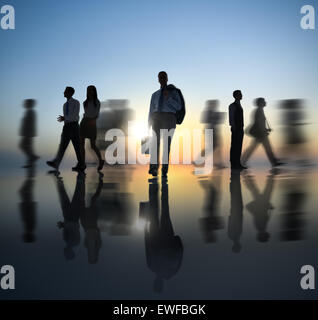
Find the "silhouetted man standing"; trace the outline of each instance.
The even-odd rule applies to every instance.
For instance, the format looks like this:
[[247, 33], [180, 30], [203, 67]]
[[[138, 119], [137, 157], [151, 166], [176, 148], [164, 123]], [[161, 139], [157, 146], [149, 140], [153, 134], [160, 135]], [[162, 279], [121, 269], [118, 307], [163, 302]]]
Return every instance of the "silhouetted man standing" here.
[[244, 133], [243, 129], [244, 125], [243, 109], [240, 102], [242, 99], [242, 94], [240, 90], [236, 90], [232, 93], [235, 100], [229, 107], [229, 121], [231, 128], [232, 135], [231, 137], [231, 141], [230, 160], [232, 169], [240, 169], [238, 170], [246, 169], [246, 167], [242, 166], [240, 161], [242, 148], [243, 139]]
[[78, 125], [79, 118], [80, 104], [78, 100], [72, 98], [75, 92], [74, 88], [70, 87], [66, 87], [64, 92], [64, 96], [67, 100], [63, 107], [63, 116], [60, 115], [57, 120], [60, 122], [64, 122], [64, 124], [59, 147], [57, 154], [54, 160], [50, 161], [47, 161], [47, 164], [57, 170], [58, 170], [61, 161], [67, 148], [70, 141], [72, 141], [73, 146], [75, 150], [76, 156], [78, 161], [78, 165], [72, 170], [82, 171], [86, 168], [80, 146], [80, 142], [79, 123]]
[[[149, 174], [157, 177], [159, 164], [160, 142], [161, 132], [163, 136], [163, 150], [162, 173], [163, 178], [167, 176], [171, 142], [177, 122], [176, 114], [182, 107], [182, 102], [179, 89], [172, 85], [167, 85], [168, 81], [168, 76], [166, 72], [162, 71], [158, 75], [158, 80], [160, 84], [161, 88], [152, 94], [148, 120], [148, 127], [152, 126], [152, 129], [155, 134], [152, 139], [152, 143], [150, 151], [151, 154]], [[160, 131], [166, 129], [164, 132]]]

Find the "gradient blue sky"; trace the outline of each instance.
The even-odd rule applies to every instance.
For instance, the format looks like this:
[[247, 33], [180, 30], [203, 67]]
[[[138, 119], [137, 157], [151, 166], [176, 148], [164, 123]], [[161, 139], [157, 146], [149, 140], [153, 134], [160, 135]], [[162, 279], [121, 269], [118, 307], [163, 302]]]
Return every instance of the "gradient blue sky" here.
[[248, 113], [252, 109], [251, 102], [255, 97], [265, 96], [269, 103], [268, 116], [275, 125], [277, 114], [273, 107], [278, 99], [307, 98], [313, 122], [317, 119], [318, 85], [318, 30], [305, 31], [300, 28], [300, 9], [302, 5], [313, 4], [318, 11], [318, 2], [307, 0], [172, 0], [168, 1], [138, 0], [95, 0], [91, 1], [77, 0], [15, 0], [0, 0], [0, 6], [11, 3], [16, 9], [16, 30], [0, 31], [1, 54], [0, 101], [1, 112], [0, 129], [1, 138], [0, 151], [16, 150], [17, 133], [22, 114], [21, 101], [26, 98], [38, 99], [39, 140], [37, 150], [44, 153], [55, 153], [62, 125], [55, 122], [64, 102], [63, 93], [65, 85], [73, 85], [76, 90], [75, 98], [83, 102], [87, 85], [94, 84], [98, 89], [101, 100], [123, 98], [130, 100], [130, 106], [136, 110], [138, 120], [146, 121], [151, 93], [159, 88], [156, 77], [159, 70], [167, 70], [170, 81], [182, 89], [187, 102], [188, 116], [185, 125], [198, 121], [200, 112], [206, 99], [221, 99], [222, 109], [226, 111], [234, 89], [240, 88], [244, 95], [244, 105]]

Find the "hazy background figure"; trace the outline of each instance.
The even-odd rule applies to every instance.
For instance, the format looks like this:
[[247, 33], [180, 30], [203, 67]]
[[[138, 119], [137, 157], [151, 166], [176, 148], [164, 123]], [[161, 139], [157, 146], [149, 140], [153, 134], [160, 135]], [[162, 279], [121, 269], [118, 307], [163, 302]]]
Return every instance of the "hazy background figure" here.
[[222, 217], [221, 206], [221, 199], [222, 179], [222, 175], [214, 175], [208, 180], [200, 180], [199, 182], [205, 193], [203, 206], [202, 210], [204, 216], [199, 219], [199, 223], [204, 242], [209, 243], [215, 243], [217, 240], [217, 235], [216, 231], [224, 229], [225, 225], [224, 218]]
[[231, 171], [230, 190], [230, 199], [231, 197], [230, 204], [231, 204], [230, 209], [230, 214], [228, 222], [228, 236], [233, 242], [232, 249], [233, 253], [239, 253], [242, 247], [240, 242], [240, 238], [242, 234], [243, 222], [243, 204], [241, 186], [241, 177], [240, 172], [235, 171]]
[[265, 187], [262, 193], [261, 193], [256, 184], [255, 179], [251, 176], [245, 176], [243, 181], [248, 190], [250, 191], [253, 197], [253, 201], [252, 201], [246, 205], [246, 209], [252, 214], [254, 221], [254, 225], [257, 231], [257, 240], [260, 242], [267, 242], [271, 236], [267, 230], [267, 226], [271, 217], [271, 212], [274, 208], [271, 203], [270, 203], [274, 188], [274, 175], [269, 175], [267, 178]]
[[91, 85], [87, 87], [87, 97], [83, 104], [84, 109], [84, 113], [83, 118], [80, 124], [80, 142], [82, 155], [85, 162], [85, 140], [86, 138], [90, 140], [91, 149], [94, 151], [99, 161], [97, 169], [98, 171], [102, 170], [105, 162], [102, 158], [101, 153], [96, 145], [97, 133], [97, 128], [96, 123], [99, 116], [100, 110], [100, 102], [98, 98], [96, 87]]
[[[135, 120], [135, 111], [129, 107], [129, 100], [121, 99], [112, 99], [101, 102], [101, 106], [99, 118], [97, 120], [97, 136], [96, 145], [101, 152], [105, 152], [108, 146], [112, 144], [112, 141], [105, 141], [105, 135], [108, 130], [115, 128], [122, 130], [126, 138], [128, 137], [128, 121]], [[125, 139], [125, 163], [127, 163], [128, 155], [128, 140], [129, 139]], [[121, 139], [120, 137], [117, 139]]]
[[39, 157], [35, 154], [34, 149], [34, 137], [36, 137], [37, 133], [36, 112], [34, 108], [36, 104], [36, 99], [26, 99], [23, 103], [23, 107], [25, 108], [25, 112], [21, 122], [20, 130], [20, 134], [21, 138], [19, 146], [22, 151], [26, 157], [26, 164], [22, 167], [27, 168], [32, 166]]
[[183, 246], [181, 238], [175, 234], [170, 217], [168, 193], [168, 185], [165, 180], [162, 182], [161, 203], [161, 217], [160, 214], [158, 188], [158, 183], [156, 178], [149, 180], [149, 203], [140, 203], [140, 217], [145, 217], [149, 224], [145, 227], [145, 248], [147, 264], [149, 269], [156, 274], [153, 288], [156, 293], [162, 292], [164, 284], [164, 280], [168, 280], [178, 273], [181, 266], [183, 257]]
[[242, 156], [242, 161], [243, 165], [245, 165], [254, 151], [255, 151], [259, 144], [262, 144], [265, 150], [267, 156], [273, 168], [274, 167], [283, 164], [278, 161], [273, 152], [269, 139], [269, 135], [272, 130], [269, 126], [264, 113], [264, 107], [266, 107], [266, 102], [264, 98], [261, 97], [254, 100], [254, 105], [257, 107], [253, 115], [253, 122], [249, 129], [247, 130], [249, 134], [253, 137], [253, 139], [249, 147], [245, 151]]
[[213, 165], [215, 169], [221, 169], [226, 167], [223, 161], [222, 148], [222, 139], [221, 130], [220, 126], [224, 123], [225, 117], [225, 112], [219, 112], [219, 100], [208, 100], [204, 109], [201, 114], [201, 123], [204, 123], [206, 129], [213, 129]]
[[297, 164], [304, 165], [310, 164], [309, 155], [309, 151], [307, 147], [308, 138], [306, 133], [305, 126], [307, 124], [307, 116], [305, 110], [305, 100], [299, 99], [290, 99], [286, 100], [282, 100], [279, 105], [281, 112], [281, 117], [283, 140], [283, 146], [282, 150], [284, 155], [288, 160], [289, 162], [293, 162]]
[[34, 167], [29, 167], [26, 173], [26, 177], [20, 189], [19, 188], [19, 193], [21, 201], [19, 205], [19, 208], [24, 229], [23, 238], [24, 243], [30, 243], [35, 242], [36, 238], [35, 235], [36, 223], [37, 207], [37, 203], [34, 199], [34, 191], [35, 181], [34, 177], [35, 177]]
[[64, 249], [64, 255], [67, 260], [71, 260], [75, 258], [74, 248], [80, 244], [80, 229], [79, 220], [81, 215], [85, 209], [85, 174], [82, 172], [78, 172], [75, 190], [71, 202], [66, 192], [62, 178], [56, 173], [54, 175], [60, 203], [61, 208], [63, 213], [64, 221], [59, 221], [57, 224], [58, 228], [63, 230], [63, 239], [67, 245]]
[[103, 178], [100, 173], [99, 179], [95, 193], [91, 197], [89, 206], [85, 208], [80, 217], [81, 224], [85, 232], [84, 244], [87, 250], [88, 256], [88, 262], [91, 264], [95, 264], [98, 262], [99, 254], [102, 244], [101, 236], [100, 231], [98, 227], [98, 208], [96, 202], [101, 193], [103, 185]]

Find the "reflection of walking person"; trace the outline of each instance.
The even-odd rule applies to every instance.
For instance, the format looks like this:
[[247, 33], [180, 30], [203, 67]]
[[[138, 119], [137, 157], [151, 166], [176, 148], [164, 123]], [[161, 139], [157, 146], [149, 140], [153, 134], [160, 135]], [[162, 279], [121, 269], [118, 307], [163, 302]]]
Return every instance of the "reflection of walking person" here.
[[37, 102], [33, 99], [28, 99], [24, 101], [24, 107], [26, 110], [23, 118], [21, 123], [20, 132], [21, 139], [20, 143], [20, 147], [23, 152], [26, 156], [27, 160], [26, 164], [22, 167], [26, 168], [30, 168], [39, 157], [35, 155], [33, 146], [34, 138], [36, 135], [36, 112], [34, 111], [34, 107]]
[[229, 121], [231, 128], [231, 132], [232, 134], [231, 139], [230, 160], [232, 169], [237, 169], [239, 170], [246, 169], [246, 167], [242, 166], [240, 161], [244, 134], [243, 128], [244, 126], [244, 122], [243, 109], [240, 102], [243, 96], [240, 90], [233, 91], [233, 96], [236, 101], [229, 106]]
[[74, 88], [70, 87], [66, 87], [64, 92], [64, 96], [67, 100], [63, 107], [63, 116], [59, 115], [58, 120], [60, 122], [64, 122], [64, 124], [59, 147], [57, 154], [54, 160], [50, 161], [47, 161], [47, 164], [57, 170], [58, 170], [60, 163], [62, 160], [69, 143], [71, 140], [75, 151], [78, 162], [78, 166], [75, 168], [80, 171], [86, 168], [81, 152], [80, 144], [79, 127], [78, 123], [79, 119], [79, 115], [80, 105], [79, 101], [72, 98], [75, 92]]
[[[97, 132], [96, 121], [99, 116], [100, 108], [100, 101], [98, 100], [97, 91], [95, 86], [87, 86], [87, 99], [83, 102], [84, 110], [84, 115], [82, 120], [80, 124], [80, 135], [81, 151], [85, 162], [85, 138], [89, 139], [92, 150], [96, 153], [99, 163], [97, 170], [102, 170], [104, 164], [104, 160], [102, 159], [101, 154], [99, 150], [96, 145]], [[79, 167], [77, 165], [75, 168]]]
[[257, 240], [260, 242], [266, 242], [270, 239], [270, 235], [267, 231], [267, 226], [269, 222], [271, 216], [271, 212], [274, 208], [270, 202], [271, 197], [273, 193], [274, 183], [274, 177], [275, 176], [271, 175], [267, 177], [266, 185], [262, 193], [261, 193], [256, 184], [253, 178], [249, 176], [245, 177], [244, 181], [246, 186], [250, 191], [253, 197], [253, 201], [252, 201], [246, 205], [247, 210], [252, 214], [254, 221], [254, 225], [258, 232], [257, 235]]
[[248, 133], [254, 138], [249, 147], [245, 151], [242, 157], [243, 164], [246, 164], [253, 152], [255, 151], [259, 144], [262, 144], [264, 148], [268, 158], [271, 163], [273, 167], [283, 164], [277, 160], [272, 150], [268, 135], [271, 131], [266, 120], [263, 108], [266, 106], [266, 102], [264, 98], [257, 98], [255, 101], [255, 105], [257, 108], [254, 114], [254, 121], [249, 130]]
[[85, 232], [85, 237], [84, 244], [87, 249], [88, 257], [88, 262], [91, 264], [96, 264], [98, 261], [99, 253], [102, 243], [100, 231], [98, 227], [98, 209], [96, 203], [97, 199], [102, 191], [103, 183], [102, 177], [100, 177], [98, 185], [96, 190], [90, 201], [90, 205], [84, 209], [82, 214], [80, 218], [81, 223]]
[[59, 221], [57, 225], [59, 229], [63, 229], [63, 238], [67, 246], [64, 249], [64, 255], [67, 260], [74, 259], [75, 256], [74, 247], [78, 246], [80, 242], [80, 229], [79, 220], [81, 215], [85, 209], [85, 174], [80, 172], [77, 177], [76, 186], [71, 202], [66, 192], [62, 178], [56, 175], [56, 182], [60, 204], [63, 212], [64, 221]]

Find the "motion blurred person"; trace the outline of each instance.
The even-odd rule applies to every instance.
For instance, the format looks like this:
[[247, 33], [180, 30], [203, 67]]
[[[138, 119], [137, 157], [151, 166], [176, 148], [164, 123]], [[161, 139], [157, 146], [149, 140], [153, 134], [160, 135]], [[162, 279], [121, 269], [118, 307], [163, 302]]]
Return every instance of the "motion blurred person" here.
[[34, 153], [34, 138], [36, 135], [36, 113], [34, 109], [36, 104], [36, 100], [32, 99], [25, 99], [23, 105], [25, 109], [25, 112], [21, 122], [20, 131], [21, 140], [20, 143], [20, 148], [26, 156], [26, 164], [22, 167], [26, 168], [30, 168], [39, 157]]
[[219, 100], [209, 100], [206, 102], [206, 106], [201, 115], [201, 123], [206, 123], [206, 129], [213, 129], [213, 161], [215, 169], [222, 169], [226, 167], [223, 161], [222, 150], [222, 141], [221, 130], [220, 126], [224, 120], [224, 113], [218, 111], [219, 104]]
[[254, 151], [255, 151], [259, 144], [262, 144], [264, 148], [268, 158], [272, 166], [273, 167], [278, 166], [284, 164], [278, 161], [274, 154], [268, 137], [271, 130], [268, 125], [264, 112], [264, 107], [266, 106], [266, 102], [264, 98], [258, 98], [253, 102], [257, 108], [254, 114], [254, 121], [252, 125], [249, 130], [249, 134], [254, 138], [249, 147], [244, 152], [242, 157], [242, 161], [243, 165], [245, 165]]
[[236, 90], [232, 93], [235, 100], [229, 107], [229, 123], [231, 127], [231, 144], [230, 155], [231, 169], [235, 169], [240, 170], [246, 169], [246, 167], [241, 165], [240, 159], [241, 157], [242, 146], [244, 134], [244, 120], [243, 109], [241, 105], [241, 101], [243, 97], [240, 90]]
[[67, 100], [63, 107], [63, 116], [60, 115], [57, 119], [60, 122], [64, 122], [64, 124], [59, 147], [57, 154], [54, 160], [50, 161], [47, 161], [47, 164], [52, 167], [57, 171], [70, 141], [72, 141], [73, 146], [75, 150], [76, 156], [79, 164], [75, 168], [75, 170], [84, 171], [86, 167], [81, 151], [80, 143], [79, 124], [78, 125], [79, 118], [80, 104], [78, 100], [72, 98], [75, 92], [74, 88], [70, 87], [66, 87], [64, 92], [64, 96]]
[[177, 121], [176, 112], [182, 109], [182, 99], [180, 95], [180, 91], [173, 85], [168, 85], [168, 75], [164, 70], [158, 73], [158, 79], [161, 89], [152, 94], [148, 119], [148, 126], [152, 128], [154, 134], [152, 139], [152, 143], [150, 153], [151, 153], [149, 174], [157, 177], [159, 165], [160, 144], [161, 136], [161, 130], [165, 129], [169, 130], [167, 139], [163, 139], [163, 148], [162, 171], [162, 176], [166, 177], [168, 172], [169, 156], [171, 143]]
[[[98, 159], [99, 160], [99, 164], [97, 169], [98, 171], [102, 170], [105, 161], [102, 158], [100, 151], [96, 145], [97, 133], [97, 129], [96, 122], [99, 116], [100, 110], [100, 102], [98, 99], [97, 91], [95, 86], [92, 85], [87, 87], [87, 97], [83, 104], [84, 110], [84, 115], [82, 120], [80, 124], [80, 138], [81, 150], [84, 161], [85, 161], [85, 140], [86, 138], [90, 140], [91, 149], [95, 152]], [[74, 170], [78, 170], [81, 164], [77, 164], [78, 165], [72, 169]]]

